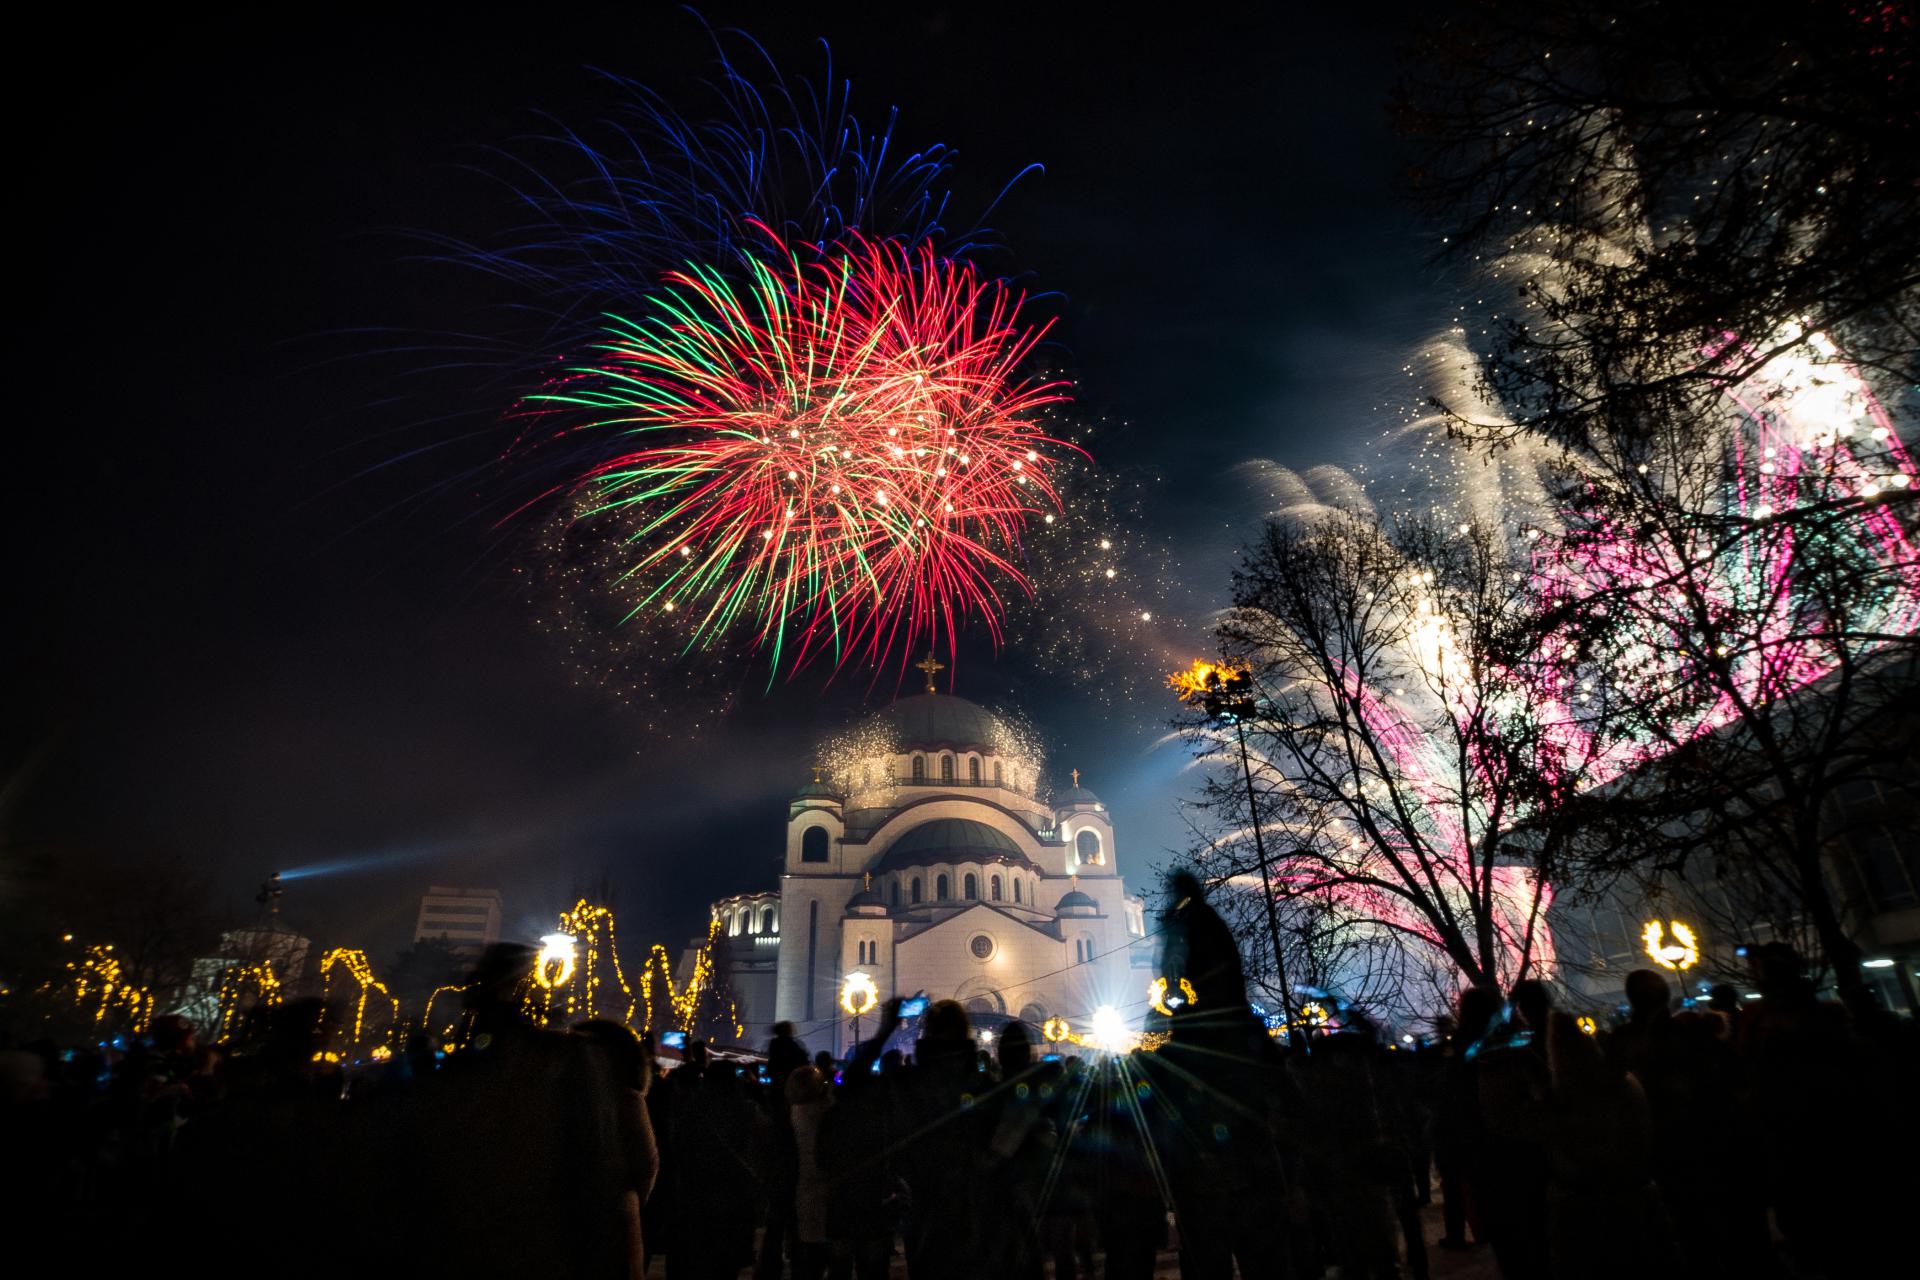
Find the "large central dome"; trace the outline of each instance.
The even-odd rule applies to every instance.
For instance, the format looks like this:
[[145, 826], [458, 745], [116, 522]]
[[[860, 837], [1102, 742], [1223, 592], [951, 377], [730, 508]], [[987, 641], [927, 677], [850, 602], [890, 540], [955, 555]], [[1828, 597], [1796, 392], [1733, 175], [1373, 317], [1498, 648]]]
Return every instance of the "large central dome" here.
[[1005, 723], [981, 706], [965, 699], [945, 694], [929, 693], [902, 698], [875, 716], [876, 723], [884, 726], [897, 749], [934, 748], [1004, 750], [1012, 737]]
[[1011, 839], [984, 823], [966, 819], [946, 818], [924, 823], [907, 832], [894, 843], [875, 868], [876, 872], [893, 871], [908, 867], [973, 861], [999, 863], [1033, 870], [1033, 864]]

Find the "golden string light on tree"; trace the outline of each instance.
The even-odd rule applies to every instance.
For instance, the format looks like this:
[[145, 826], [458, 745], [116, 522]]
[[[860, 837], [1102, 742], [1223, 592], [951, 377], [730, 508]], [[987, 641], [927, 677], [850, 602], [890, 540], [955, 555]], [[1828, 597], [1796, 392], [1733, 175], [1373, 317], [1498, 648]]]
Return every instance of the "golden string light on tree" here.
[[[155, 1012], [155, 997], [148, 989], [130, 980], [121, 961], [113, 955], [113, 943], [88, 945], [82, 955], [65, 963], [66, 977], [58, 984], [72, 1004], [84, 1010], [91, 1010], [91, 1021], [97, 1025], [105, 1024], [113, 1013], [122, 1018], [128, 1031], [138, 1035], [146, 1030]], [[72, 935], [64, 935], [63, 941], [72, 943]], [[55, 985], [50, 983], [43, 991]]]
[[[578, 940], [581, 981], [578, 991], [569, 993], [568, 1013], [588, 1017], [607, 1016], [631, 1024], [637, 1008], [636, 996], [624, 972], [617, 945], [617, 923], [610, 908], [593, 904], [583, 897], [560, 919], [559, 930]], [[603, 1011], [600, 1002], [603, 987], [613, 999], [612, 1005]]]
[[374, 975], [365, 951], [337, 946], [322, 957], [319, 968], [324, 984], [324, 996], [331, 1003], [333, 972], [336, 968], [344, 969], [353, 979], [358, 987], [350, 1044], [356, 1048], [360, 1045], [365, 1024], [368, 999], [376, 992], [388, 1001], [391, 1011], [388, 1026], [389, 1035], [399, 1020], [399, 1002]]
[[[648, 1009], [648, 1028], [659, 1029], [668, 1025], [680, 1030], [693, 1031], [699, 1016], [701, 1001], [715, 985], [714, 949], [721, 936], [720, 921], [714, 917], [710, 922], [707, 936], [695, 955], [691, 972], [684, 987], [676, 990], [666, 950], [657, 943], [652, 947], [647, 968], [642, 976], [642, 993]], [[735, 1003], [729, 995], [725, 1009], [715, 1010], [716, 1020], [731, 1027], [736, 1039], [745, 1034]], [[669, 1016], [669, 1022], [661, 1022], [663, 1012]]]
[[217, 1000], [219, 1011], [219, 1027], [217, 1039], [222, 1042], [229, 1040], [238, 1028], [242, 1015], [253, 1007], [271, 1007], [284, 1002], [284, 991], [267, 958], [257, 962], [230, 966], [220, 974]]
[[[428, 996], [423, 1007], [420, 1026], [430, 1036], [435, 1034], [432, 1021], [434, 1005], [444, 995], [464, 995], [471, 983], [443, 985], [435, 988]], [[456, 1005], [456, 1014], [438, 1034], [445, 1047], [449, 1048], [465, 1037], [457, 1032], [461, 1016], [465, 1012], [464, 1004]]]

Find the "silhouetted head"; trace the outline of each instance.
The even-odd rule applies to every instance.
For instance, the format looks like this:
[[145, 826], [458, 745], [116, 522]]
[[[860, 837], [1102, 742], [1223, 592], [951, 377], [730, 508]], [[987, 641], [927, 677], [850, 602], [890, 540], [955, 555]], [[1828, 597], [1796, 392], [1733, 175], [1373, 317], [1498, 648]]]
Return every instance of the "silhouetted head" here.
[[1609, 1065], [1595, 1038], [1582, 1031], [1572, 1016], [1556, 1013], [1549, 1018], [1547, 1033], [1548, 1062], [1555, 1091], [1562, 1101], [1575, 1103], [1604, 1097], [1619, 1086], [1620, 1073]]
[[831, 1076], [833, 1069], [833, 1058], [831, 1052], [824, 1050], [820, 1050], [813, 1056], [813, 1066], [824, 1075]]
[[477, 1023], [487, 1027], [501, 1022], [521, 1020], [519, 996], [524, 984], [530, 979], [537, 956], [536, 949], [522, 943], [498, 942], [488, 946], [482, 953], [468, 977], [463, 997], [463, 1004], [473, 1012]]
[[1017, 1020], [1007, 1023], [1001, 1030], [998, 1041], [997, 1056], [1003, 1078], [1010, 1078], [1027, 1070], [1033, 1064], [1033, 1030], [1025, 1023]]
[[1548, 1016], [1552, 1010], [1552, 994], [1544, 982], [1527, 978], [1515, 984], [1509, 995], [1509, 1000], [1528, 1027], [1538, 1033], [1545, 1033], [1547, 1026]]
[[1662, 1015], [1670, 1010], [1672, 994], [1670, 986], [1664, 975], [1653, 969], [1636, 969], [1629, 974], [1625, 983], [1625, 996], [1635, 1018], [1644, 1018]]
[[1731, 1015], [1740, 1012], [1740, 997], [1737, 988], [1730, 984], [1722, 983], [1712, 987], [1710, 994], [1709, 1007], [1717, 1012]]
[[177, 1014], [167, 1014], [154, 1019], [149, 1033], [156, 1051], [165, 1054], [189, 1054], [194, 1048], [195, 1031], [194, 1024], [184, 1016]]
[[707, 1043], [703, 1040], [690, 1040], [683, 1049], [683, 1069], [692, 1068], [696, 1074], [703, 1074], [709, 1066], [709, 1055]]
[[781, 1021], [774, 1024], [772, 1028], [772, 1035], [776, 1038], [793, 1038], [795, 1030], [794, 1024], [789, 1021]]
[[1458, 1039], [1467, 1043], [1477, 1041], [1485, 1035], [1490, 1025], [1499, 1014], [1504, 1003], [1498, 989], [1474, 985], [1461, 992], [1458, 999], [1456, 1022]]
[[975, 1052], [971, 1023], [965, 1008], [956, 1001], [942, 1000], [932, 1004], [922, 1016], [920, 1034], [916, 1047], [916, 1060], [923, 1065], [937, 1061], [951, 1062], [956, 1060], [971, 1063]]
[[1798, 952], [1786, 943], [1771, 942], [1752, 949], [1749, 958], [1762, 994], [1771, 997], [1795, 991], [1805, 980], [1806, 965]]
[[1183, 868], [1173, 871], [1167, 878], [1167, 893], [1176, 906], [1188, 900], [1204, 900], [1204, 887], [1198, 878], [1189, 870]]
[[935, 1002], [929, 1006], [922, 1018], [920, 1040], [933, 1042], [970, 1042], [972, 1035], [971, 1023], [965, 1007], [955, 1000], [947, 999]]

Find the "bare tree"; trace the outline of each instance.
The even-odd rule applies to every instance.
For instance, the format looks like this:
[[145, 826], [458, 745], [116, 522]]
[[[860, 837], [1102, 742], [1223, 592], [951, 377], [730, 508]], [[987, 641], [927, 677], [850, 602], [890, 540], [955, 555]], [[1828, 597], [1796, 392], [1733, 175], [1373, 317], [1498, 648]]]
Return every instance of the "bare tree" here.
[[[1247, 839], [1250, 816], [1265, 824], [1273, 876], [1290, 907], [1335, 911], [1350, 929], [1346, 945], [1389, 938], [1429, 949], [1467, 982], [1498, 985], [1529, 974], [1551, 953], [1545, 922], [1550, 880], [1574, 874], [1580, 825], [1574, 789], [1587, 763], [1575, 753], [1587, 740], [1535, 716], [1524, 661], [1536, 605], [1520, 550], [1499, 534], [1471, 524], [1447, 531], [1413, 521], [1388, 529], [1359, 514], [1336, 511], [1310, 525], [1272, 522], [1235, 572], [1232, 608], [1217, 630], [1227, 662], [1248, 672], [1258, 693], [1244, 720], [1256, 804], [1251, 816], [1241, 779], [1223, 774], [1208, 783], [1203, 801], [1219, 828], [1207, 872], [1216, 879], [1259, 873]], [[1201, 723], [1191, 729], [1205, 751], [1218, 754], [1232, 741]]]
[[[1435, 25], [1407, 79], [1404, 123], [1433, 145], [1418, 178], [1448, 223], [1450, 251], [1472, 262], [1483, 314], [1462, 329], [1476, 346], [1482, 410], [1443, 406], [1457, 435], [1491, 450], [1529, 439], [1561, 450], [1556, 526], [1541, 530], [1535, 562], [1562, 615], [1536, 666], [1538, 690], [1591, 734], [1592, 792], [1625, 834], [1614, 861], [1647, 878], [1712, 868], [1750, 923], [1811, 930], [1844, 995], [1866, 997], [1825, 854], [1837, 795], [1885, 765], [1870, 728], [1910, 698], [1920, 583], [1913, 547], [1915, 469], [1898, 436], [1920, 357], [1920, 98], [1916, 98], [1916, 29], [1908, 12], [1809, 3], [1779, 6], [1751, 24], [1679, 0], [1621, 4], [1488, 0], [1473, 23]], [[1882, 387], [1907, 397], [1883, 406]]]

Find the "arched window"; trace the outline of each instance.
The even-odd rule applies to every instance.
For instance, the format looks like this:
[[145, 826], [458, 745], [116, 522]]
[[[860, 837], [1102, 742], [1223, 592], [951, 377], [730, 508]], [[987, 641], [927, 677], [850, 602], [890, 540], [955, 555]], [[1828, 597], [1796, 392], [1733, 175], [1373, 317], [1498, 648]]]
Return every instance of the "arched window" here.
[[991, 876], [989, 883], [990, 893], [990, 898], [993, 902], [1002, 900], [1002, 880], [998, 874]]
[[901, 897], [900, 883], [897, 879], [891, 883], [890, 897], [891, 905], [896, 908], [900, 905]]
[[1013, 901], [1017, 904], [1022, 903], [1022, 882], [1016, 877], [1012, 881], [1013, 893]]
[[977, 876], [973, 873], [967, 873], [964, 878], [963, 885], [963, 895], [968, 900], [975, 900], [978, 895], [978, 885]]
[[823, 863], [829, 861], [829, 839], [827, 829], [817, 825], [809, 827], [803, 834], [801, 860], [806, 863]]
[[912, 758], [912, 782], [919, 785], [925, 781], [926, 771], [924, 757], [917, 755]]
[[763, 910], [761, 932], [770, 934], [775, 931], [774, 911], [772, 907], [768, 907]]
[[910, 893], [911, 903], [918, 904], [922, 901], [922, 883], [919, 877], [915, 877], [911, 882], [911, 891]]
[[941, 768], [941, 779], [943, 783], [952, 783], [955, 779], [955, 773], [954, 758], [949, 754], [943, 754], [940, 764]]
[[728, 911], [728, 935], [737, 937], [741, 932], [742, 927], [740, 913], [736, 910]]
[[1003, 771], [1001, 762], [995, 761], [993, 767], [993, 780], [995, 785], [999, 786], [1003, 785]]
[[935, 897], [937, 901], [946, 901], [949, 896], [949, 881], [947, 875], [941, 874], [936, 879]]
[[758, 913], [748, 909], [742, 913], [746, 920], [747, 933], [756, 934], [760, 931]]
[[1088, 829], [1080, 832], [1076, 838], [1076, 846], [1079, 862], [1083, 865], [1100, 865], [1103, 861], [1099, 836], [1093, 831]]
[[981, 763], [978, 757], [970, 757], [968, 762], [970, 783], [977, 784], [981, 783]]

